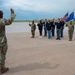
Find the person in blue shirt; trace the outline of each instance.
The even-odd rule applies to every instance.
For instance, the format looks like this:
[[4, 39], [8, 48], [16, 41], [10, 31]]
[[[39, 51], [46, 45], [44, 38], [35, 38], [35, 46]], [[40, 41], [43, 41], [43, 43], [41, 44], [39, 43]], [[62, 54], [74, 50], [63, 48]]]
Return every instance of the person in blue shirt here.
[[56, 36], [55, 35], [55, 25], [54, 18], [51, 23], [52, 29], [52, 37]]
[[43, 21], [44, 29], [44, 36], [47, 36], [47, 25], [48, 23], [46, 18], [44, 22]]
[[56, 30], [57, 36], [56, 40], [61, 40], [60, 37], [61, 25], [60, 19], [59, 18], [57, 23], [56, 21]]
[[50, 20], [48, 20], [47, 28], [48, 38], [49, 39], [51, 39], [52, 38], [51, 33], [52, 26], [51, 25]]
[[65, 23], [62, 19], [61, 17], [61, 34], [60, 35], [63, 39], [63, 35], [64, 25]]
[[39, 32], [39, 38], [42, 38], [42, 34], [43, 28], [43, 23], [41, 19], [40, 22], [37, 24]]

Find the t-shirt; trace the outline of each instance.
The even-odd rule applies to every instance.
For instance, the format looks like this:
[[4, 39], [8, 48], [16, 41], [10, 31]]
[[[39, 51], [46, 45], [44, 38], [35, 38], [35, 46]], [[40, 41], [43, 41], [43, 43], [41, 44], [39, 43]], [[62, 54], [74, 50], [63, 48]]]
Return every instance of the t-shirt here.
[[50, 24], [52, 23], [48, 23], [47, 26], [47, 30], [51, 30], [52, 25]]
[[56, 28], [59, 29], [61, 28], [61, 22], [56, 22]]

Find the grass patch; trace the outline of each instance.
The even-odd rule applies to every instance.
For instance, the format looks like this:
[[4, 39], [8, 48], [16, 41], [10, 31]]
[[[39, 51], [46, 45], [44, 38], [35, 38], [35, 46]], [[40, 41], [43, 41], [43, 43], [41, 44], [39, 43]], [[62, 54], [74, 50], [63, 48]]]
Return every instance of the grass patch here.
[[[14, 22], [32, 22], [32, 20], [14, 20]], [[39, 20], [34, 20], [34, 22], [39, 22]], [[75, 22], [73, 21], [74, 26], [75, 24]], [[70, 23], [68, 22], [67, 22], [68, 24]]]

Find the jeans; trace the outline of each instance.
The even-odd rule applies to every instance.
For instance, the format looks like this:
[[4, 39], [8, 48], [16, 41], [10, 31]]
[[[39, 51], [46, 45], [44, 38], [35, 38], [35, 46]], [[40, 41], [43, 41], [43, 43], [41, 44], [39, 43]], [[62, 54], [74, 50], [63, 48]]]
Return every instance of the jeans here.
[[52, 28], [52, 36], [55, 36], [55, 28]]
[[48, 39], [52, 38], [51, 37], [51, 30], [47, 30], [48, 34]]
[[57, 29], [57, 38], [60, 39], [60, 29]]
[[63, 28], [61, 28], [61, 34], [60, 34], [62, 38], [63, 36]]
[[47, 36], [47, 27], [44, 27], [44, 36]]

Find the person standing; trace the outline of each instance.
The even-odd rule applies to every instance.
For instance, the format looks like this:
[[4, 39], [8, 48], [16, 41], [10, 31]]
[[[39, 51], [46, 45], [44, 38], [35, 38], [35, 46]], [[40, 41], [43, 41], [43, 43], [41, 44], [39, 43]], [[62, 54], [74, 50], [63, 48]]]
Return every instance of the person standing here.
[[48, 23], [46, 18], [44, 23], [43, 21], [44, 29], [44, 36], [47, 36], [47, 25]]
[[13, 9], [10, 9], [11, 13], [10, 19], [8, 19], [8, 20], [3, 18], [3, 11], [0, 10], [0, 74], [2, 74], [8, 71], [10, 69], [5, 67], [5, 63], [6, 55], [8, 47], [6, 35], [5, 31], [5, 27], [6, 25], [10, 25], [13, 21], [14, 20], [16, 15], [15, 14]]
[[56, 21], [56, 30], [57, 36], [56, 40], [61, 40], [60, 37], [61, 25], [60, 19], [59, 18], [57, 23]]
[[71, 20], [69, 26], [68, 24], [68, 29], [69, 41], [72, 41], [73, 37], [74, 29], [74, 24], [73, 26], [72, 22]]
[[52, 29], [52, 37], [56, 36], [55, 35], [55, 25], [54, 18], [51, 23]]
[[48, 39], [51, 39], [52, 38], [51, 33], [52, 26], [51, 25], [50, 20], [48, 20], [47, 29], [48, 35]]
[[60, 30], [61, 33], [60, 35], [63, 39], [63, 35], [64, 25], [65, 23], [61, 17], [61, 32]]
[[34, 38], [35, 36], [36, 24], [35, 25], [33, 20], [31, 25], [30, 23], [29, 26], [31, 26], [31, 31], [32, 37], [30, 38]]
[[42, 37], [43, 25], [42, 20], [39, 20], [41, 21], [37, 24], [39, 32], [39, 38], [43, 38]]

